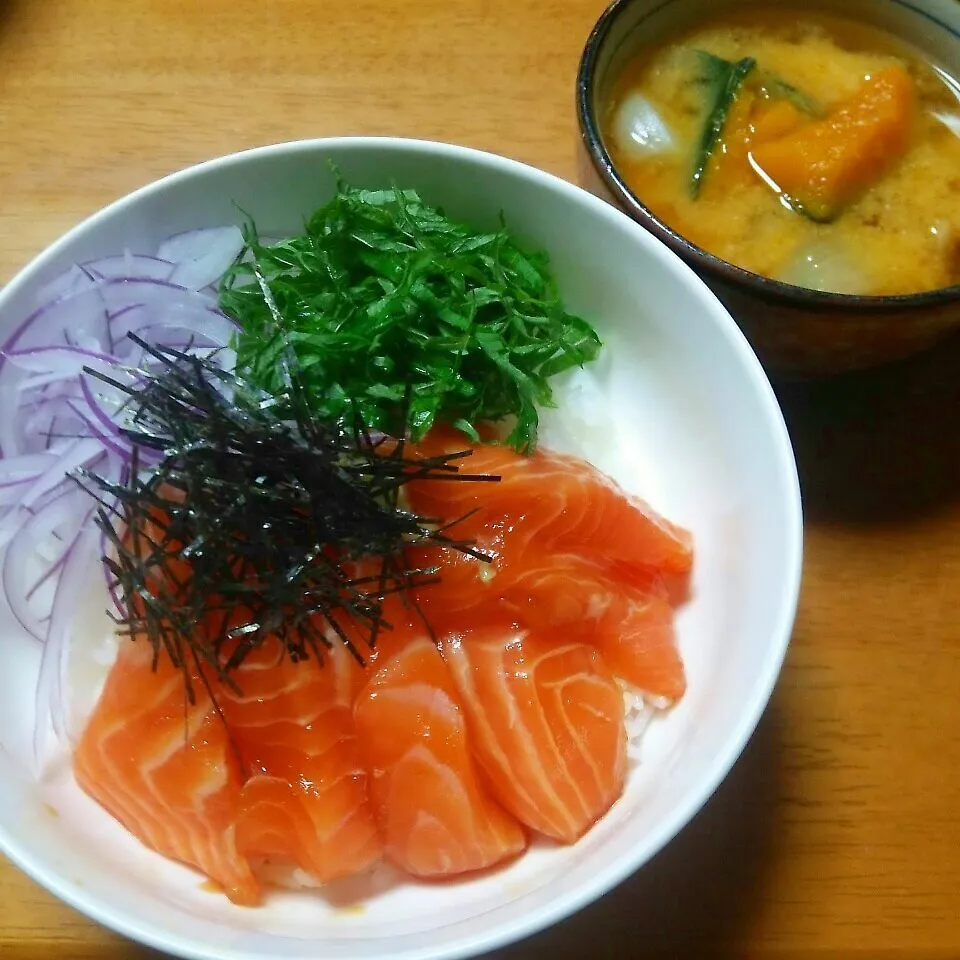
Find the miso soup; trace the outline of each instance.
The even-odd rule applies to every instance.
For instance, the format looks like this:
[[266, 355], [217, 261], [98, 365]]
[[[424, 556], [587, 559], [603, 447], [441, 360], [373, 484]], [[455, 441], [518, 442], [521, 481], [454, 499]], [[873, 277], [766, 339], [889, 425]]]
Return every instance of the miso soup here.
[[601, 118], [603, 136], [617, 169], [634, 194], [672, 229], [706, 251], [753, 272], [814, 289], [866, 295], [910, 294], [960, 283], [960, 87], [952, 77], [894, 37], [850, 20], [787, 8], [747, 9], [716, 15], [690, 31], [639, 51], [614, 83]]

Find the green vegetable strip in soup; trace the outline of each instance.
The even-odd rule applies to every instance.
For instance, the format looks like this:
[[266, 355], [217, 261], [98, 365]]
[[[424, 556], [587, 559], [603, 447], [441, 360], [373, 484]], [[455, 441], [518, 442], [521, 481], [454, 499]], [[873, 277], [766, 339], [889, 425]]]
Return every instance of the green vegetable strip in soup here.
[[744, 81], [756, 65], [756, 60], [748, 57], [733, 63], [703, 51], [698, 51], [702, 74], [696, 79], [709, 87], [709, 108], [697, 151], [691, 182], [691, 192], [694, 197], [698, 196], [708, 163], [720, 142], [729, 114]]

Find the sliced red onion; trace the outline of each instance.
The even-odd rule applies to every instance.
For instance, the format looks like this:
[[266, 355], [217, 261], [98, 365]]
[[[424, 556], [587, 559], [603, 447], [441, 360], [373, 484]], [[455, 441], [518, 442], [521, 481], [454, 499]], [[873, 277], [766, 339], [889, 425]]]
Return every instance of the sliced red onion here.
[[14, 534], [20, 524], [22, 511], [31, 509], [45, 495], [66, 483], [73, 483], [67, 477], [81, 467], [87, 467], [103, 455], [103, 446], [98, 439], [89, 437], [74, 441], [51, 463], [21, 495], [15, 509], [9, 510], [0, 522], [0, 545], [6, 543]]
[[162, 309], [160, 316], [165, 316], [170, 312], [176, 312], [184, 310], [216, 308], [216, 301], [209, 296], [186, 288], [169, 280], [132, 278], [112, 278], [100, 282], [96, 287], [110, 316], [132, 305], [141, 304], [150, 306], [159, 305]]
[[30, 454], [60, 449], [80, 439], [90, 439], [83, 430], [81, 421], [68, 406], [70, 397], [59, 397], [55, 400], [31, 405], [23, 410], [31, 414], [21, 421], [19, 433], [15, 438], [17, 446], [23, 453]]
[[[7, 409], [18, 404], [24, 410], [36, 401], [36, 391], [79, 376], [83, 365], [103, 370], [115, 367], [118, 362], [137, 367], [142, 361], [140, 349], [126, 335], [133, 331], [152, 344], [203, 349], [204, 354], [229, 343], [236, 330], [235, 324], [215, 307], [212, 298], [165, 281], [112, 278], [40, 308], [23, 322], [0, 350], [0, 400]], [[20, 431], [8, 421], [0, 426], [0, 451], [7, 457], [42, 448], [34, 436], [32, 442], [25, 436], [47, 428], [33, 420]], [[232, 351], [226, 351], [217, 361], [225, 367], [234, 363]], [[114, 404], [109, 411], [113, 417], [120, 404]], [[80, 391], [71, 390], [69, 395], [76, 399]]]
[[38, 479], [37, 473], [23, 477], [4, 481], [0, 485], [0, 510], [4, 507], [17, 504], [25, 490]]
[[[50, 389], [64, 386], [68, 377], [77, 376], [82, 366], [72, 371], [61, 368], [37, 370], [31, 376], [27, 376], [18, 381], [18, 389], [21, 396], [25, 397], [37, 391], [42, 395], [41, 399], [51, 400], [64, 394]], [[19, 367], [18, 363], [11, 365]]]
[[95, 280], [116, 278], [121, 279], [135, 278], [140, 279], [170, 280], [177, 264], [163, 258], [127, 252], [121, 255], [90, 261], [80, 265], [80, 269]]
[[[3, 346], [2, 355], [14, 350], [22, 350], [32, 347], [44, 347], [76, 344], [79, 337], [91, 336], [103, 346], [108, 319], [99, 290], [108, 281], [100, 281], [99, 283], [73, 293], [66, 294], [41, 306], [18, 326]], [[0, 368], [6, 365], [0, 356]]]
[[35, 454], [26, 454], [13, 458], [0, 459], [0, 515], [3, 515], [3, 507], [12, 504], [19, 504], [24, 495], [37, 480], [48, 470], [60, 461], [60, 451], [57, 449]]
[[[52, 489], [45, 494], [37, 498], [36, 502], [29, 508], [23, 508], [29, 515], [36, 515], [46, 510], [49, 505], [65, 497], [73, 496], [82, 492], [76, 484], [72, 481]], [[106, 476], [110, 479], [118, 475], [117, 465], [110, 462], [111, 453], [104, 451], [100, 457], [89, 464], [88, 468]]]
[[30, 347], [19, 350], [14, 349], [3, 354], [11, 363], [23, 370], [48, 374], [47, 382], [52, 382], [62, 377], [80, 374], [85, 366], [98, 363], [115, 364], [115, 358], [109, 354], [76, 346], [55, 345], [44, 347]]
[[71, 522], [77, 527], [69, 542], [76, 537], [91, 507], [79, 488], [75, 494], [67, 494], [49, 503], [40, 511], [28, 514], [8, 546], [4, 556], [2, 580], [7, 601], [12, 613], [24, 628], [38, 640], [43, 640], [44, 631], [40, 623], [44, 610], [31, 609], [30, 597], [32, 585], [44, 574], [37, 554], [53, 536], [56, 529]]
[[56, 736], [66, 741], [64, 678], [74, 613], [80, 603], [92, 569], [100, 561], [99, 531], [91, 521], [93, 510], [84, 517], [84, 525], [77, 540], [69, 550], [57, 583], [46, 633], [36, 692], [37, 720], [34, 730], [34, 752], [36, 760], [40, 762], [45, 731], [45, 719], [50, 718]]
[[0, 459], [0, 487], [13, 483], [20, 483], [25, 477], [38, 476], [49, 465], [51, 457], [56, 455], [50, 452], [31, 455], [25, 455], [15, 458]]
[[[237, 329], [235, 323], [220, 312], [211, 308], [195, 311], [174, 312], [160, 321], [155, 318], [156, 311], [146, 304], [138, 304], [113, 315], [110, 322], [111, 353], [115, 361], [120, 360], [131, 366], [139, 366], [142, 359], [142, 350], [128, 335], [132, 333], [149, 343], [176, 349], [187, 347], [206, 348], [211, 351], [224, 349], [223, 345], [232, 341]], [[227, 368], [227, 364], [221, 362], [221, 366]]]
[[94, 284], [95, 280], [80, 265], [73, 265], [69, 269], [40, 288], [37, 294], [35, 302], [40, 305], [45, 305], [61, 298], [78, 292]]
[[[225, 369], [233, 369], [235, 324], [218, 309], [218, 281], [243, 250], [243, 235], [235, 226], [183, 233], [165, 241], [155, 255], [124, 253], [75, 265], [42, 288], [36, 310], [21, 321], [0, 349], [0, 442], [0, 576], [9, 607], [26, 632], [44, 645], [37, 695], [36, 749], [43, 740], [48, 719], [62, 736], [64, 715], [63, 670], [74, 617], [89, 572], [103, 570], [113, 605], [119, 606], [117, 591], [99, 560], [106, 546], [93, 520], [96, 504], [71, 478], [81, 466], [119, 484], [128, 476], [132, 449], [121, 428], [129, 397], [124, 390], [98, 378], [97, 372], [131, 387], [158, 362], [127, 336], [132, 332], [152, 346], [172, 348], [212, 358]], [[140, 462], [148, 469], [154, 453], [149, 450]]]
[[159, 246], [158, 256], [177, 264], [169, 279], [191, 290], [200, 290], [215, 283], [235, 261], [244, 247], [243, 233], [235, 226], [226, 226], [185, 232], [171, 237]]
[[110, 451], [125, 459], [131, 455], [132, 451], [131, 445], [111, 422], [109, 427], [105, 428], [102, 421], [91, 407], [84, 408], [81, 404], [73, 401], [67, 401], [67, 405], [88, 430], [91, 436], [98, 440], [105, 449]]
[[[131, 310], [138, 307], [135, 316], [139, 325], [150, 323], [178, 324], [190, 329], [195, 326], [226, 343], [236, 330], [236, 325], [216, 308], [216, 300], [208, 295], [189, 290], [165, 280], [134, 278], [111, 278], [62, 296], [40, 307], [20, 324], [4, 344], [0, 358], [0, 373], [5, 365], [2, 359], [11, 352], [22, 352], [31, 348], [63, 345], [110, 352], [131, 327]], [[126, 318], [123, 323], [116, 323], [121, 316]]]
[[157, 256], [177, 264], [199, 260], [209, 255], [211, 250], [225, 246], [235, 248], [230, 261], [238, 254], [243, 245], [242, 231], [234, 225], [230, 225], [184, 231], [170, 236], [158, 245]]
[[44, 404], [31, 405], [29, 409], [30, 415], [21, 423], [21, 435], [16, 438], [20, 449], [28, 454], [50, 449], [63, 441], [71, 443], [79, 439], [89, 439], [81, 421], [68, 406], [69, 397], [58, 397]]
[[[101, 429], [113, 435], [119, 435], [119, 426], [116, 418], [125, 400], [120, 391], [102, 382], [98, 384], [99, 390], [93, 388], [89, 375], [79, 378], [83, 397], [93, 418], [99, 422]], [[109, 398], [110, 408], [109, 413], [104, 403], [107, 398], [107, 389], [113, 391]]]
[[41, 288], [37, 296], [37, 304], [44, 304], [95, 286], [100, 280], [118, 277], [169, 280], [177, 264], [154, 256], [135, 254], [128, 251], [120, 255], [102, 258], [74, 265], [68, 270]]
[[[28, 603], [33, 600], [37, 593], [61, 571], [67, 559], [72, 548], [75, 544], [79, 535], [79, 530], [77, 535], [69, 540], [61, 536], [57, 537], [61, 550], [59, 556], [46, 558], [49, 565], [28, 589], [25, 598]], [[50, 618], [49, 613], [40, 619], [40, 623], [48, 623]]]

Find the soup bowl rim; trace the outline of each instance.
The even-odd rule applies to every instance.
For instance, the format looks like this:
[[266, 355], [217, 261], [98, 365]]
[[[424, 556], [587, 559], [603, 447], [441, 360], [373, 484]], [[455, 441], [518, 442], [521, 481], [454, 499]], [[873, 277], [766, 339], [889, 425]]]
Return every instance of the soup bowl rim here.
[[[619, 17], [634, 4], [644, 0], [612, 0], [596, 22], [584, 46], [578, 69], [576, 85], [576, 107], [581, 139], [591, 163], [617, 202], [628, 214], [695, 267], [715, 278], [767, 300], [821, 312], [836, 312], [842, 314], [891, 314], [919, 308], [938, 307], [960, 302], [960, 283], [915, 293], [880, 295], [849, 294], [817, 290], [763, 276], [715, 255], [690, 241], [654, 213], [627, 185], [605, 145], [593, 102], [596, 86], [599, 55]], [[933, 15], [901, 0], [886, 0], [909, 8], [934, 23], [960, 42], [960, 33]], [[653, 12], [663, 6], [684, 0], [665, 0]]]

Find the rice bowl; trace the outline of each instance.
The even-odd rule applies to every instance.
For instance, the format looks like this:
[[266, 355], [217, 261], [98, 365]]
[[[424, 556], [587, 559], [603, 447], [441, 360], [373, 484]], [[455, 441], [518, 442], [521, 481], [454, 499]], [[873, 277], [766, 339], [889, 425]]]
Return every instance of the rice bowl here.
[[[170, 177], [108, 208], [63, 238], [11, 283], [0, 298], [2, 333], [24, 315], [39, 289], [72, 264], [128, 249], [146, 255], [164, 238], [185, 230], [238, 223], [235, 204], [254, 215], [272, 235], [283, 236], [329, 192], [328, 158], [355, 182], [375, 187], [391, 180], [412, 185], [462, 219], [492, 225], [502, 209], [523, 237], [547, 249], [566, 300], [595, 319], [601, 335], [615, 346], [593, 379], [572, 375], [543, 426], [551, 445], [574, 449], [693, 531], [700, 545], [690, 601], [678, 619], [681, 647], [689, 668], [690, 694], [672, 713], [649, 726], [624, 796], [586, 839], [568, 849], [541, 843], [505, 869], [447, 886], [401, 883], [384, 869], [325, 893], [277, 892], [263, 908], [244, 910], [221, 901], [190, 871], [147, 852], [79, 791], [63, 765], [38, 783], [29, 768], [36, 652], [19, 644], [2, 690], [4, 742], [0, 771], [12, 786], [0, 803], [0, 837], [5, 852], [53, 892], [108, 926], [160, 949], [186, 957], [256, 958], [265, 956], [402, 957], [467, 956], [531, 933], [600, 895], [644, 863], [699, 809], [739, 754], [769, 697], [789, 638], [799, 586], [801, 525], [795, 465], [777, 404], [753, 354], [720, 304], [678, 259], [621, 214], [566, 183], [516, 163], [454, 147], [400, 140], [346, 139], [279, 145], [218, 160]], [[95, 674], [98, 654], [86, 658]]]

